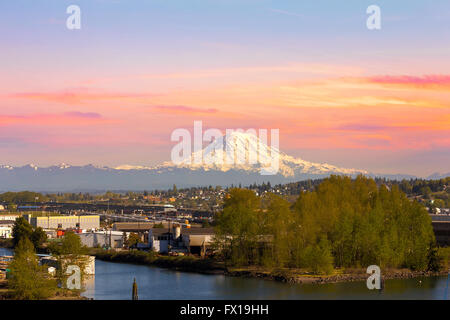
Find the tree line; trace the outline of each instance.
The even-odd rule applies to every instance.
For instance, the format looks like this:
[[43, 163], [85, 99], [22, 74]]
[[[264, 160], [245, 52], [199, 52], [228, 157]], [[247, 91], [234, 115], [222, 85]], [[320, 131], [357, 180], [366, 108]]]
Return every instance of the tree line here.
[[254, 191], [246, 189], [232, 189], [224, 202], [223, 211], [216, 215], [216, 247], [220, 247], [221, 257], [228, 263], [234, 265], [259, 265], [270, 267], [304, 268], [316, 273], [331, 273], [334, 268], [363, 267], [374, 264], [384, 267], [398, 268], [403, 267], [413, 270], [430, 270], [438, 268], [439, 260], [436, 256], [436, 245], [430, 217], [424, 207], [416, 201], [410, 201], [397, 185], [390, 186], [378, 185], [374, 179], [359, 176], [355, 179], [339, 176], [332, 176], [324, 180], [311, 191], [302, 191], [293, 205], [278, 195], [268, 194], [263, 197], [257, 197]]

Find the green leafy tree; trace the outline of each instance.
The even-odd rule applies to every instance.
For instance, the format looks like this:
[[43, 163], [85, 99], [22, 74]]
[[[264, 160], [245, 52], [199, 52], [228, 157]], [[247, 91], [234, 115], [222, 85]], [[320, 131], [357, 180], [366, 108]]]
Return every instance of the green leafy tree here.
[[431, 243], [429, 247], [430, 247], [430, 249], [428, 255], [428, 262], [427, 271], [437, 272], [441, 271], [442, 267], [443, 257], [441, 257], [439, 253], [439, 249], [436, 244], [437, 243]]
[[26, 239], [30, 240], [33, 233], [33, 229], [32, 227], [26, 219], [22, 217], [18, 217], [20, 218], [17, 218], [13, 226], [12, 234], [14, 247], [15, 246], [17, 246], [20, 241], [21, 240], [26, 238]]
[[53, 295], [57, 287], [55, 280], [51, 278], [46, 269], [46, 266], [40, 266], [36, 254], [35, 256], [34, 246], [28, 238], [25, 237], [20, 239], [15, 249], [15, 253], [14, 258], [10, 265], [11, 273], [11, 277], [8, 282], [8, 285], [12, 292], [13, 299], [33, 300], [40, 299], [46, 299]]
[[292, 211], [290, 209], [290, 204], [279, 196], [270, 193], [267, 197], [267, 209], [263, 211], [260, 223], [261, 227], [261, 235], [265, 235], [266, 239], [268, 236], [271, 242], [268, 247], [264, 252], [264, 262], [263, 264], [271, 266], [282, 267], [289, 265], [291, 259], [290, 255], [292, 246], [295, 245], [293, 232], [294, 218]]
[[217, 225], [216, 232], [216, 237], [218, 241], [225, 245], [225, 254], [231, 258], [231, 263], [235, 265], [246, 265], [256, 263], [259, 259], [259, 249], [258, 236], [261, 230], [259, 221], [260, 211], [260, 200], [253, 191], [244, 189], [233, 188], [229, 192], [227, 199], [225, 199], [223, 211], [216, 216]]
[[134, 233], [130, 233], [126, 242], [126, 243], [129, 248], [137, 246], [137, 244], [141, 242], [141, 240], [138, 234]]
[[[382, 267], [404, 267], [414, 270], [435, 269], [439, 263], [439, 253], [429, 244], [435, 242], [431, 219], [423, 205], [409, 199], [396, 183], [387, 185], [385, 180], [376, 180], [360, 176], [354, 179], [341, 176], [332, 176], [316, 184], [305, 182], [306, 190], [301, 191], [295, 203], [292, 207], [283, 199], [270, 193], [258, 198], [253, 191], [231, 188], [224, 202], [223, 211], [218, 213], [215, 218], [216, 228], [216, 239], [214, 246], [225, 261], [234, 265], [260, 264], [269, 267], [286, 267], [306, 268], [315, 273], [330, 273], [333, 267], [366, 267], [372, 264], [376, 264]], [[402, 188], [409, 189], [408, 184], [404, 183]]]
[[41, 227], [39, 227], [34, 230], [33, 231], [30, 238], [36, 249], [42, 246], [47, 240], [47, 235]]
[[325, 237], [322, 237], [317, 244], [308, 246], [303, 253], [304, 259], [303, 264], [310, 269], [313, 273], [318, 274], [331, 274], [333, 271], [333, 257], [331, 251], [331, 247], [328, 241]]

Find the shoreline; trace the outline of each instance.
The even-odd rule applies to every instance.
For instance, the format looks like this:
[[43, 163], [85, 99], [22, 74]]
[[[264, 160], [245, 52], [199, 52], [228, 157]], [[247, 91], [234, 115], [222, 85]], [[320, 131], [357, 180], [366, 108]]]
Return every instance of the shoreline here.
[[[285, 273], [263, 271], [251, 270], [232, 271], [224, 274], [230, 276], [252, 278], [257, 278], [266, 280], [277, 281], [292, 284], [328, 284], [348, 282], [366, 281], [369, 276], [369, 274], [363, 272], [362, 268], [359, 272], [328, 275], [299, 275], [289, 271]], [[404, 269], [390, 269], [387, 271], [382, 272], [382, 280], [405, 279], [409, 279], [425, 277], [440, 277], [447, 276], [447, 271], [436, 272], [416, 271], [412, 271]]]
[[[192, 257], [175, 257], [161, 256], [153, 257], [149, 254], [144, 252], [136, 253], [138, 251], [122, 251], [120, 252], [100, 252], [90, 253], [100, 260], [118, 263], [126, 263], [158, 267], [176, 271], [189, 272], [210, 275], [221, 275], [233, 277], [253, 278], [258, 279], [282, 282], [292, 284], [326, 284], [348, 282], [366, 281], [369, 275], [365, 273], [365, 269], [335, 269], [335, 273], [331, 275], [314, 275], [299, 269], [275, 269], [271, 270], [253, 266], [239, 268], [226, 266], [222, 263], [209, 259], [200, 259]], [[421, 271], [412, 271], [408, 269], [396, 269], [391, 268], [382, 270], [382, 280], [402, 279], [421, 278], [419, 277], [447, 276], [448, 271], [433, 272]]]
[[0, 239], [0, 248], [11, 249], [13, 249], [12, 240], [10, 239]]

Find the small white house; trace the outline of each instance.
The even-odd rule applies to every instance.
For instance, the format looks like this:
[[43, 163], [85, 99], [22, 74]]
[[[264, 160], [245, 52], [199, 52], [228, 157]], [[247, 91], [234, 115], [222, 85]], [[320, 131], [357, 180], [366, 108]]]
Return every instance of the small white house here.
[[7, 239], [12, 238], [12, 230], [14, 225], [14, 221], [10, 220], [0, 220], [0, 238]]

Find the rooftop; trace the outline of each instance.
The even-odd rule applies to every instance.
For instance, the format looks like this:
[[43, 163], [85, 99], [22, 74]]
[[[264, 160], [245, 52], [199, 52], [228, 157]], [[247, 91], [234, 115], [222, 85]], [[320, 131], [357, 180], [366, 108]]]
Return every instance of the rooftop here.
[[[182, 228], [181, 230], [181, 234], [184, 235], [213, 235], [214, 233], [214, 228]], [[152, 234], [155, 235], [159, 235], [169, 232], [168, 228], [151, 228]]]
[[138, 230], [147, 231], [151, 228], [153, 227], [154, 223], [152, 222], [115, 222], [113, 228], [116, 230], [124, 231], [133, 230]]

